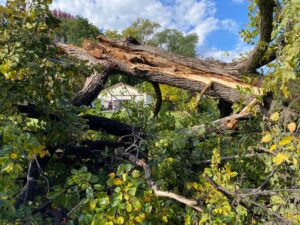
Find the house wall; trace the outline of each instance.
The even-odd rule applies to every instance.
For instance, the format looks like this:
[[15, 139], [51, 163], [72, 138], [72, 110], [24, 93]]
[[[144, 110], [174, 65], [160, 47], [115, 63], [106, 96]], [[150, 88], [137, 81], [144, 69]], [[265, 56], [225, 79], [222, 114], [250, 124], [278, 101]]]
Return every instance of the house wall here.
[[152, 104], [154, 100], [152, 96], [146, 93], [144, 95], [144, 104], [149, 105], [147, 104]]
[[102, 109], [110, 109], [114, 110], [119, 108], [122, 107], [122, 103], [119, 102], [123, 101], [134, 101], [138, 102], [140, 101], [144, 101], [144, 104], [151, 104], [153, 101], [153, 97], [149, 95], [146, 93], [141, 93], [135, 88], [125, 84], [121, 83], [110, 87], [104, 90], [98, 95], [98, 99], [100, 99], [102, 107]]

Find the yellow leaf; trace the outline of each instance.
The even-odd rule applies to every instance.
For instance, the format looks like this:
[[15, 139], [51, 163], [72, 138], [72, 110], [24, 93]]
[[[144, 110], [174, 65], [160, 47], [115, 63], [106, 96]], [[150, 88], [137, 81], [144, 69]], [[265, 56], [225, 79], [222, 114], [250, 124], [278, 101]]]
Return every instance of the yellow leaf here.
[[144, 202], [150, 202], [151, 200], [152, 199], [148, 196], [145, 196], [144, 198]]
[[117, 178], [115, 179], [114, 180], [114, 185], [116, 185], [117, 186], [122, 184], [123, 183], [122, 179], [118, 178]]
[[47, 155], [48, 156], [50, 156], [50, 153], [46, 150], [42, 151], [41, 151], [38, 153], [41, 158], [42, 158]]
[[272, 137], [270, 133], [268, 133], [262, 138], [261, 142], [266, 143], [270, 142], [272, 139]]
[[293, 158], [293, 163], [294, 167], [298, 167], [298, 160], [295, 158]]
[[133, 178], [137, 178], [141, 176], [141, 175], [140, 171], [136, 170], [135, 169], [132, 173]]
[[107, 222], [106, 221], [105, 225], [113, 225], [113, 222], [111, 221]]
[[290, 136], [288, 136], [283, 138], [279, 141], [279, 145], [282, 146], [289, 144], [290, 144], [293, 138]]
[[288, 124], [288, 128], [291, 133], [294, 133], [296, 129], [296, 123], [294, 122], [292, 122]]
[[272, 114], [270, 118], [271, 120], [275, 122], [279, 120], [279, 114], [280, 113], [276, 112]]
[[115, 173], [111, 173], [108, 175], [110, 178], [113, 178], [117, 175]]
[[168, 222], [168, 218], [165, 216], [163, 216], [162, 219], [163, 222], [167, 223]]
[[117, 218], [117, 224], [124, 224], [124, 218], [120, 216], [120, 217]]
[[274, 143], [269, 149], [270, 152], [273, 152], [276, 148], [277, 147]]
[[95, 201], [91, 201], [89, 205], [91, 209], [95, 209], [96, 207], [96, 202]]
[[17, 154], [13, 152], [13, 153], [10, 154], [10, 158], [12, 159], [16, 159], [17, 158]]
[[273, 158], [273, 162], [277, 165], [279, 165], [285, 161], [289, 161], [288, 159], [290, 155], [286, 153], [279, 153]]
[[145, 219], [145, 214], [140, 214], [139, 216], [135, 217], [135, 221], [139, 223], [142, 223]]

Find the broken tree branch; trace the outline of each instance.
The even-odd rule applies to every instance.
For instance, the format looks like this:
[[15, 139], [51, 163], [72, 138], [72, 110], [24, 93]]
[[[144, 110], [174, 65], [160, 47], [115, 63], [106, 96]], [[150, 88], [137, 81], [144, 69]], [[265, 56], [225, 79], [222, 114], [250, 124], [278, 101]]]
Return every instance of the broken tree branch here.
[[[250, 113], [251, 109], [257, 104], [257, 99], [253, 99], [246, 107], [242, 109], [242, 111], [238, 114], [242, 114], [240, 115]], [[240, 121], [237, 119], [233, 119], [229, 121], [226, 125], [227, 128], [230, 129], [234, 129], [237, 124]]]
[[143, 45], [137, 45], [125, 42], [124, 40], [111, 39], [101, 35], [98, 36], [99, 43], [95, 43], [91, 41], [85, 40], [83, 44], [83, 48], [79, 48], [71, 45], [57, 44], [64, 53], [82, 60], [87, 60], [92, 64], [99, 64], [105, 66], [112, 66], [118, 72], [123, 74], [140, 78], [148, 81], [166, 84], [193, 91], [200, 91], [204, 88], [211, 82], [214, 82], [207, 94], [224, 99], [229, 102], [239, 102], [242, 98], [241, 94], [237, 89], [241, 87], [250, 88], [254, 95], [261, 95], [261, 89], [259, 86], [246, 83], [239, 78], [240, 73], [235, 64], [216, 62], [209, 62], [204, 60], [185, 57], [173, 54], [155, 47]]
[[161, 108], [162, 102], [162, 95], [160, 87], [158, 83], [152, 82], [151, 83], [154, 89], [156, 97], [156, 101], [155, 108], [153, 112], [153, 117], [156, 117], [158, 114]]
[[228, 121], [237, 120], [247, 119], [251, 117], [253, 115], [250, 113], [240, 113], [236, 114], [229, 116], [213, 121], [209, 124], [204, 124], [198, 125], [191, 127], [191, 130], [197, 135], [203, 135], [203, 130], [204, 132], [205, 133], [210, 133], [217, 130], [230, 130], [230, 127], [227, 127], [227, 125]]
[[119, 155], [128, 158], [130, 162], [137, 166], [141, 167], [143, 168], [145, 172], [145, 176], [149, 186], [150, 186], [156, 195], [162, 197], [166, 197], [172, 199], [173, 199], [186, 205], [191, 207], [200, 212], [203, 212], [202, 208], [199, 207], [197, 201], [192, 199], [188, 199], [184, 197], [174, 193], [166, 191], [161, 191], [157, 186], [157, 185], [152, 179], [150, 166], [148, 165], [144, 159], [139, 159], [134, 155], [127, 152], [124, 152], [123, 148], [117, 148], [115, 151], [116, 155]]
[[[123, 136], [130, 135], [134, 132], [137, 132], [136, 128], [133, 127], [127, 124], [123, 123], [107, 118], [103, 117], [99, 117], [91, 115], [81, 115], [83, 116], [79, 116], [79, 117], [87, 120], [87, 124], [89, 125], [89, 129], [94, 130], [102, 130], [109, 134], [111, 134], [117, 136]], [[30, 105], [18, 105], [18, 108], [21, 113], [25, 113], [28, 117], [35, 118], [40, 118], [44, 116], [50, 116], [48, 117], [52, 120], [58, 121], [61, 121], [61, 117], [57, 115], [53, 114], [47, 114], [40, 110], [34, 105], [32, 104], [28, 104]]]

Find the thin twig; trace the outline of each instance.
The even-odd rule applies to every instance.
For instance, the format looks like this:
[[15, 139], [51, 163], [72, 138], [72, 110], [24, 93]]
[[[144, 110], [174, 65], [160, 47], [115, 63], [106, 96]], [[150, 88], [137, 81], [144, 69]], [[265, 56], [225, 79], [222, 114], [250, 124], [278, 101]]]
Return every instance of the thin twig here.
[[256, 189], [256, 192], [259, 192], [265, 190], [266, 186], [267, 185], [269, 181], [277, 171], [279, 169], [282, 164], [279, 165], [272, 170], [270, 174], [266, 177], [265, 181]]
[[212, 86], [213, 82], [214, 81], [210, 81], [207, 85], [207, 86], [204, 87], [201, 92], [197, 97], [196, 102], [198, 106], [200, 102], [202, 98], [202, 97], [207, 90]]
[[243, 199], [239, 197], [243, 197], [241, 195], [234, 193], [226, 189], [219, 185], [210, 178], [208, 176], [204, 176], [204, 177], [210, 184], [224, 195], [231, 201], [236, 201], [246, 208], [248, 208], [248, 206], [249, 204], [260, 208], [267, 212], [267, 213], [271, 214], [283, 222], [287, 223], [291, 223], [293, 221], [284, 218], [279, 215], [276, 213], [270, 210], [266, 207], [257, 203], [257, 202], [247, 199]]
[[266, 190], [258, 192], [256, 190], [258, 189], [253, 189], [249, 190], [240, 190], [238, 191], [243, 191], [245, 192], [246, 191], [250, 193], [244, 193], [238, 194], [239, 196], [244, 197], [256, 195], [270, 195], [277, 194], [279, 192], [283, 192], [296, 193], [300, 193], [300, 189], [284, 189], [270, 190]]
[[[221, 162], [237, 159], [247, 158], [258, 157], [264, 154], [256, 153], [250, 153], [252, 154], [247, 154], [239, 156], [240, 155], [228, 156], [222, 157], [220, 158]], [[200, 165], [208, 165], [210, 164], [212, 160], [210, 158], [209, 160], [205, 160], [198, 162], [197, 162], [193, 164]]]
[[87, 203], [88, 201], [88, 199], [82, 199], [79, 203], [68, 212], [67, 214], [69, 217], [72, 213], [83, 205]]

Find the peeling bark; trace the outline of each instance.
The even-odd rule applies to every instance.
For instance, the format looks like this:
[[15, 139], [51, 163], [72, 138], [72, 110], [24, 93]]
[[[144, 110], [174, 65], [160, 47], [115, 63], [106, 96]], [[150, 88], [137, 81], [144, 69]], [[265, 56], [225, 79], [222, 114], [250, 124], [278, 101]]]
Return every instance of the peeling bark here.
[[253, 91], [253, 96], [261, 94], [261, 89], [259, 85], [253, 85], [246, 83], [239, 78], [240, 73], [236, 64], [232, 63], [221, 63], [211, 62], [199, 59], [190, 58], [176, 55], [155, 47], [131, 44], [125, 41], [120, 40], [110, 39], [104, 36], [98, 36], [99, 43], [95, 43], [87, 40], [84, 41], [82, 49], [74, 46], [59, 44], [59, 47], [68, 55], [81, 59], [88, 60], [89, 63], [96, 64], [100, 64], [104, 66], [114, 68], [114, 70], [127, 75], [137, 77], [152, 82], [165, 84], [193, 91], [200, 91], [212, 82], [211, 88], [205, 94], [213, 96], [226, 100], [228, 102], [240, 102], [243, 98], [237, 89], [241, 87], [249, 88]]

